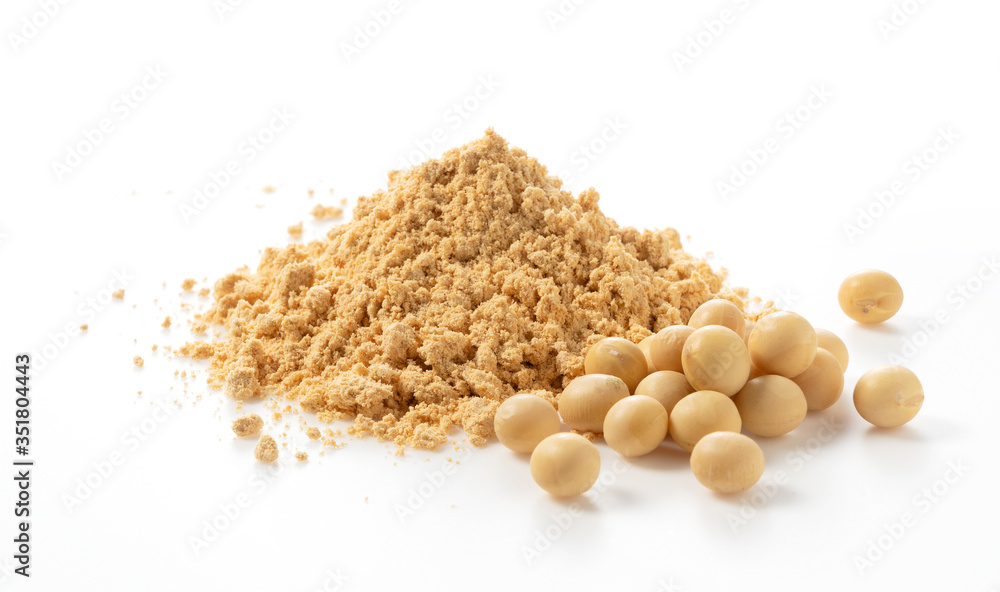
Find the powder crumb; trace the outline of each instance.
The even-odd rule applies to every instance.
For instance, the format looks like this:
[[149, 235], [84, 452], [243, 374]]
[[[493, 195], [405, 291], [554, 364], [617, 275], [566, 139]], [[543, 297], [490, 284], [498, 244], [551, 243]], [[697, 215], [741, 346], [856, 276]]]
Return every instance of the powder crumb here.
[[724, 274], [683, 250], [679, 234], [674, 229], [642, 230], [620, 226], [600, 211], [598, 193], [591, 188], [574, 197], [542, 165], [489, 130], [483, 138], [409, 170], [390, 172], [387, 188], [357, 201], [351, 221], [330, 230], [321, 240], [265, 249], [256, 270], [238, 269], [215, 282], [212, 303], [202, 319], [226, 330], [216, 341], [187, 343], [177, 353], [210, 362], [208, 384], [239, 400], [255, 397], [294, 402], [323, 422], [351, 417], [350, 437], [373, 436], [402, 448], [432, 449], [450, 440], [455, 428], [463, 429], [469, 442], [478, 447], [494, 436], [492, 419], [500, 402], [518, 392], [541, 391], [552, 401], [572, 379], [582, 374], [585, 350], [604, 337], [617, 336], [636, 342], [667, 326], [684, 323], [705, 300], [723, 296], [743, 308], [741, 297], [723, 285]]
[[89, 325], [87, 324], [81, 324], [80, 326], [80, 330], [82, 331], [86, 331], [89, 329]]
[[268, 186], [263, 187], [263, 192], [266, 193], [271, 194], [275, 192], [276, 190], [277, 189], [273, 186], [268, 185]]
[[275, 441], [270, 435], [262, 434], [257, 443], [254, 450], [254, 456], [258, 461], [268, 463], [276, 461], [280, 452]]
[[156, 352], [158, 349], [158, 345], [154, 344], [151, 347], [151, 351]]
[[304, 223], [300, 222], [296, 224], [288, 227], [287, 230], [288, 233], [293, 239], [298, 240], [302, 238], [303, 234], [303, 224]]
[[307, 189], [307, 191], [308, 197], [312, 197], [315, 195], [315, 191], [311, 188]]
[[306, 431], [307, 437], [312, 440], [316, 440], [320, 438], [321, 434], [319, 429], [315, 427], [309, 427]]
[[294, 456], [298, 462], [306, 462], [308, 459], [308, 455], [306, 452], [302, 451], [297, 451]]
[[191, 324], [191, 329], [192, 333], [196, 335], [202, 335], [207, 333], [209, 326], [204, 322], [196, 322]]
[[239, 437], [245, 437], [255, 435], [259, 433], [263, 427], [264, 423], [261, 417], [256, 414], [248, 414], [235, 419], [232, 424], [232, 431]]
[[172, 326], [172, 321], [170, 316], [166, 316], [161, 325], [164, 329], [168, 329]]
[[119, 300], [123, 300], [125, 292], [124, 289], [119, 289], [112, 292], [112, 298]]
[[191, 291], [193, 287], [197, 284], [197, 281], [191, 278], [186, 278], [181, 285], [183, 291]]
[[335, 206], [325, 206], [318, 204], [309, 213], [317, 220], [327, 220], [341, 217], [343, 213], [343, 209]]
[[139, 356], [135, 356], [133, 359], [133, 363], [135, 366], [140, 368], [144, 366], [144, 362], [143, 358]]
[[198, 291], [198, 296], [203, 298], [207, 298], [210, 294], [211, 293], [209, 288], [203, 288]]
[[224, 386], [226, 394], [231, 397], [238, 400], [244, 400], [258, 397], [263, 392], [257, 378], [257, 369], [246, 367], [234, 367], [228, 374], [225, 379]]

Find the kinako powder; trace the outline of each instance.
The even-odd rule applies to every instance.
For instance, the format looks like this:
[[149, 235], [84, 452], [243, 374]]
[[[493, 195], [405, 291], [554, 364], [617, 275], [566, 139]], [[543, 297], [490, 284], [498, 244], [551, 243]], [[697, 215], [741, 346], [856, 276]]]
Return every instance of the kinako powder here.
[[482, 138], [411, 169], [389, 173], [387, 189], [359, 199], [351, 220], [329, 231], [324, 240], [265, 249], [256, 272], [241, 269], [215, 282], [211, 306], [197, 320], [223, 326], [223, 338], [186, 344], [180, 354], [210, 361], [209, 384], [240, 400], [267, 398], [277, 407], [293, 400], [324, 422], [353, 417], [352, 435], [372, 435], [402, 447], [433, 448], [449, 440], [448, 430], [460, 425], [473, 445], [481, 445], [493, 435], [493, 415], [500, 402], [518, 392], [534, 391], [552, 401], [569, 381], [583, 373], [583, 356], [588, 346], [606, 336], [621, 336], [637, 342], [668, 325], [683, 323], [702, 302], [715, 297], [727, 298], [743, 309], [745, 292], [723, 287], [723, 274], [683, 250], [677, 231], [622, 228], [599, 211], [597, 191], [589, 188], [574, 199], [543, 166], [489, 129]]

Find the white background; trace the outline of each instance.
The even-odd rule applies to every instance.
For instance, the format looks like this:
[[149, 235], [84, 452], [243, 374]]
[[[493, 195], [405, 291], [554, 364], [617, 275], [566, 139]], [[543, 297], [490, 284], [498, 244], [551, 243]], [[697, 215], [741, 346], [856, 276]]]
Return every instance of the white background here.
[[[986, 262], [1000, 254], [996, 233], [1000, 45], [997, 3], [887, 0], [810, 3], [785, 0], [698, 3], [563, 2], [564, 20], [554, 21], [558, 2], [408, 2], [349, 60], [343, 49], [389, 2], [247, 2], [220, 16], [214, 2], [70, 2], [46, 19], [38, 1], [10, 0], [3, 7], [0, 262], [3, 281], [2, 372], [7, 388], [0, 418], [13, 425], [14, 354], [24, 350], [55, 354], [33, 370], [32, 579], [12, 575], [13, 481], [0, 485], [0, 576], [11, 589], [211, 589], [316, 590], [570, 588], [621, 590], [826, 589], [997, 590], [1000, 586], [997, 492], [997, 281]], [[275, 477], [251, 458], [252, 442], [234, 441], [228, 425], [236, 411], [203, 381], [173, 377], [175, 369], [201, 368], [151, 352], [151, 345], [183, 342], [185, 326], [160, 330], [163, 315], [177, 315], [179, 284], [186, 277], [214, 279], [258, 258], [261, 247], [287, 243], [286, 226], [306, 219], [306, 239], [320, 237], [331, 224], [310, 221], [310, 207], [373, 192], [422, 143], [433, 156], [478, 137], [488, 125], [567, 179], [570, 191], [598, 188], [604, 211], [626, 225], [678, 228], [699, 255], [711, 251], [732, 279], [844, 336], [852, 355], [842, 401], [784, 438], [761, 441], [769, 465], [759, 486], [741, 497], [715, 497], [694, 481], [684, 455], [669, 448], [625, 465], [602, 445], [606, 485], [574, 506], [549, 498], [531, 482], [526, 461], [495, 444], [464, 452], [394, 454], [370, 439], [319, 454], [313, 442], [308, 464], [287, 463]], [[849, 396], [859, 375], [894, 354], [905, 357], [927, 390], [925, 408], [910, 425], [891, 431], [871, 430], [854, 412]], [[887, 269], [899, 279], [907, 295], [902, 311], [885, 326], [862, 329], [838, 311], [834, 294], [844, 275], [867, 266]], [[232, 158], [241, 170], [189, 223], [179, 212]], [[284, 107], [294, 118], [251, 162], [239, 146]], [[54, 169], [106, 117], [112, 125], [97, 146], [68, 172]], [[99, 304], [122, 269], [128, 281], [124, 303]], [[225, 528], [198, 554], [190, 542], [214, 519]], [[741, 163], [753, 171], [734, 193], [718, 188]], [[883, 535], [909, 511], [915, 518], [896, 540]], [[883, 207], [874, 196], [898, 181], [903, 192]], [[462, 461], [442, 483], [436, 476], [448, 456]], [[147, 69], [162, 70], [166, 78], [139, 91]], [[247, 502], [234, 521], [220, 516], [237, 498]], [[13, 434], [4, 427], [3, 459], [13, 460]], [[773, 150], [759, 167], [744, 161], [765, 146]], [[144, 98], [129, 108], [119, 102], [122, 92]], [[97, 471], [112, 457], [121, 461], [103, 478]], [[62, 334], [85, 321], [91, 329], [84, 335]], [[166, 416], [150, 403], [177, 400]], [[808, 107], [814, 87], [831, 96]], [[609, 121], [624, 129], [599, 141]], [[398, 507], [421, 506], [401, 521]], [[778, 122], [798, 112], [795, 128]], [[857, 557], [878, 559], [860, 570]]]

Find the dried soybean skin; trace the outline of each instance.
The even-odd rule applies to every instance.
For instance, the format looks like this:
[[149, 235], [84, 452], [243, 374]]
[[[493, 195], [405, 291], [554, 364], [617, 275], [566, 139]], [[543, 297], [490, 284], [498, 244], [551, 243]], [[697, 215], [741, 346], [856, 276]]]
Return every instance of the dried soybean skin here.
[[210, 384], [242, 400], [263, 398], [280, 407], [295, 402], [324, 421], [354, 417], [353, 434], [371, 434], [403, 446], [429, 449], [460, 435], [452, 429], [461, 426], [472, 443], [478, 446], [494, 435], [493, 417], [500, 402], [518, 392], [545, 391], [554, 399], [570, 381], [584, 373], [584, 354], [603, 337], [619, 337], [636, 343], [667, 326], [684, 324], [696, 308], [713, 297], [736, 297], [722, 287], [722, 277], [704, 261], [684, 253], [677, 231], [624, 228], [600, 212], [597, 192], [589, 188], [574, 198], [543, 165], [490, 130], [480, 139], [409, 170], [390, 172], [387, 187], [359, 200], [350, 221], [329, 231], [324, 239], [265, 250], [256, 270], [240, 269], [215, 282], [212, 307], [198, 319], [226, 330], [221, 338], [186, 345], [181, 354], [211, 360]]

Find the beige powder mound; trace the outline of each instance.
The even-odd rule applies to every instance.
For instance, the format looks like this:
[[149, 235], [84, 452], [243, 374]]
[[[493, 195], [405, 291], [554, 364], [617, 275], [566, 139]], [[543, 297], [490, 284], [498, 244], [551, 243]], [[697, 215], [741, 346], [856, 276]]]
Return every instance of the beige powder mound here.
[[331, 229], [324, 240], [265, 250], [256, 273], [242, 269], [215, 282], [213, 306], [200, 319], [225, 326], [224, 339], [187, 344], [180, 352], [195, 358], [211, 358], [210, 384], [241, 400], [260, 397], [294, 400], [324, 421], [354, 417], [353, 434], [371, 434], [407, 447], [432, 448], [447, 441], [450, 428], [462, 426], [473, 444], [480, 445], [493, 435], [493, 415], [500, 401], [522, 390], [556, 394], [573, 378], [583, 373], [583, 354], [588, 346], [605, 336], [623, 336], [635, 342], [666, 326], [685, 322], [699, 304], [719, 294], [743, 307], [741, 294], [724, 289], [721, 274], [684, 252], [676, 230], [644, 231], [619, 226], [598, 209], [598, 193], [591, 188], [574, 199], [542, 165], [489, 130], [483, 138], [405, 172], [391, 172], [387, 189], [360, 199], [350, 222]]

